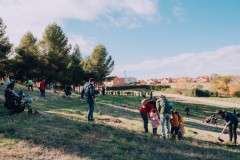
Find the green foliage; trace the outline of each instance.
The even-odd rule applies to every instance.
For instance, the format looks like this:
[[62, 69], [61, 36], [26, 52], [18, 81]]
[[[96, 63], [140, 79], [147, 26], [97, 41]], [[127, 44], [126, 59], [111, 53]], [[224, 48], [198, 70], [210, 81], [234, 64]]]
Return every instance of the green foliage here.
[[15, 72], [14, 72], [17, 79], [23, 80], [27, 78], [38, 77], [41, 72], [41, 66], [43, 66], [42, 56], [39, 54], [36, 43], [38, 41], [37, 40], [33, 35], [31, 32], [27, 32], [22, 38], [19, 45], [16, 49], [16, 52], [17, 54], [13, 60], [14, 64], [13, 69]]
[[6, 33], [5, 28], [6, 30], [6, 26], [3, 22], [2, 18], [0, 16], [0, 70], [2, 70], [6, 69], [8, 64], [7, 61], [7, 57], [6, 57], [11, 51], [12, 45], [9, 41], [9, 38], [5, 35]]
[[82, 63], [81, 62], [83, 61], [79, 46], [77, 45], [76, 45], [73, 50], [73, 52], [70, 57], [69, 71], [70, 71], [72, 75], [72, 79], [71, 84], [76, 85], [77, 85], [83, 81], [84, 73], [82, 66]]
[[70, 58], [68, 54], [71, 48], [72, 47], [68, 46], [67, 47], [68, 39], [63, 32], [60, 26], [59, 26], [55, 23], [48, 25], [44, 32], [42, 40], [39, 43], [39, 49], [42, 55], [44, 55], [47, 61], [47, 67], [45, 67], [45, 72], [44, 70], [43, 74], [50, 79], [53, 79], [62, 83], [69, 83], [71, 80], [71, 74], [68, 70], [68, 66], [70, 62]]
[[92, 54], [90, 57], [86, 57], [85, 61], [84, 62], [84, 69], [88, 74], [93, 75], [97, 82], [102, 82], [106, 77], [107, 76], [113, 71], [114, 63], [114, 62], [111, 56], [108, 55], [108, 52], [105, 46], [103, 45], [97, 45], [94, 49]]

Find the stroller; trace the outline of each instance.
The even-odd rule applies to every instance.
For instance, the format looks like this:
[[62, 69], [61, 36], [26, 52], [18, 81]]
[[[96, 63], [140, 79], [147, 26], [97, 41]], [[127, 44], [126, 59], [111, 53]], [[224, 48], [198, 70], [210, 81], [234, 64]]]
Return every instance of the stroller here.
[[204, 118], [203, 123], [216, 124], [217, 126], [217, 120], [218, 118], [214, 116], [216, 115], [210, 115], [212, 116], [206, 117]]
[[5, 101], [4, 106], [9, 110], [9, 114], [10, 116], [16, 114], [23, 112], [26, 107], [28, 110], [28, 114], [32, 114], [32, 110], [30, 105], [28, 104], [32, 102], [32, 100], [33, 99], [24, 97], [23, 93], [21, 90], [19, 95], [13, 90], [11, 89], [11, 85], [10, 83], [7, 87], [7, 89], [5, 91]]

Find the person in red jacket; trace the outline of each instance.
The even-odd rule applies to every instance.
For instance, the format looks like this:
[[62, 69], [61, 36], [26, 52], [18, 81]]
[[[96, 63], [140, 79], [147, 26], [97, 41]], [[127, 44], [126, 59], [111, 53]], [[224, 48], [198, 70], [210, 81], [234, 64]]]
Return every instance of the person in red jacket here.
[[142, 105], [142, 106], [139, 111], [140, 111], [141, 116], [143, 120], [144, 130], [145, 128], [145, 133], [146, 133], [150, 132], [148, 130], [148, 122], [149, 114], [152, 109], [156, 108], [156, 103], [154, 106], [154, 103], [150, 103], [152, 102], [146, 99], [143, 99], [141, 103]]
[[40, 87], [39, 87], [41, 95], [39, 96], [41, 97], [45, 97], [45, 79], [43, 79], [40, 83]]

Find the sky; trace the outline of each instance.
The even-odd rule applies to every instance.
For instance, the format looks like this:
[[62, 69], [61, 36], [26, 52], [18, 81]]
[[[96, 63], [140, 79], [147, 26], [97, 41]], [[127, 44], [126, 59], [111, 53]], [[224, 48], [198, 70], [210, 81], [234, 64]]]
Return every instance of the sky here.
[[110, 75], [115, 76], [124, 77], [124, 70], [127, 77], [134, 77], [138, 79], [143, 79], [186, 76], [193, 77], [215, 74], [226, 75], [239, 75], [240, 71], [240, 0], [60, 0], [0, 0], [0, 16], [7, 26], [6, 33], [9, 37], [11, 42], [17, 47], [24, 33], [30, 31], [40, 40], [46, 27], [50, 24], [54, 22], [61, 26], [71, 45], [79, 44], [83, 56], [90, 55], [95, 47], [99, 44], [103, 44], [115, 62], [114, 70]]

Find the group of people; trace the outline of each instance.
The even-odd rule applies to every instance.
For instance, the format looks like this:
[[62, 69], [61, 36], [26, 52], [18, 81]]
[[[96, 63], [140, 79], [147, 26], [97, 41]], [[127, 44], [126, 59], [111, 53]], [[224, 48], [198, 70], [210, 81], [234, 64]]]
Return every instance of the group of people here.
[[[45, 90], [46, 86], [45, 79], [44, 79], [40, 82], [39, 87], [40, 93], [40, 97], [45, 97]], [[33, 92], [33, 85], [34, 83], [32, 79], [28, 79], [26, 83], [26, 84], [28, 87], [28, 91], [30, 91], [30, 88]]]
[[167, 100], [165, 96], [161, 94], [161, 96], [157, 101], [144, 99], [142, 101], [142, 105], [139, 111], [143, 120], [143, 122], [145, 133], [149, 133], [148, 126], [148, 122], [150, 118], [152, 126], [153, 131], [153, 135], [157, 135], [157, 129], [160, 125], [161, 126], [162, 138], [166, 139], [169, 138], [176, 138], [181, 139], [182, 137], [185, 133], [184, 122], [183, 118], [179, 113], [177, 110], [173, 110], [172, 105], [173, 107], [173, 104]]
[[[181, 139], [182, 137], [186, 132], [184, 126], [184, 120], [177, 110], [173, 110], [173, 104], [167, 100], [165, 96], [161, 94], [161, 96], [157, 101], [144, 99], [141, 101], [142, 105], [139, 111], [143, 120], [143, 125], [145, 132], [145, 133], [149, 133], [148, 127], [148, 123], [149, 119], [150, 119], [152, 127], [152, 131], [153, 135], [157, 135], [157, 129], [160, 125], [161, 126], [162, 138], [165, 139], [172, 138], [176, 138]], [[226, 127], [228, 127], [229, 131], [229, 141], [232, 142], [236, 145], [237, 141], [237, 129], [239, 120], [236, 114], [229, 112], [221, 110], [217, 110], [216, 113], [218, 117], [223, 119], [226, 123]], [[217, 119], [215, 116], [211, 116], [213, 117], [206, 119], [213, 122], [214, 120], [213, 124], [215, 124]]]

